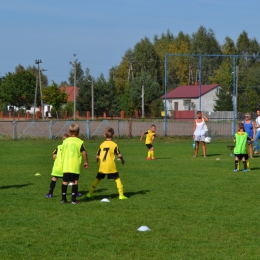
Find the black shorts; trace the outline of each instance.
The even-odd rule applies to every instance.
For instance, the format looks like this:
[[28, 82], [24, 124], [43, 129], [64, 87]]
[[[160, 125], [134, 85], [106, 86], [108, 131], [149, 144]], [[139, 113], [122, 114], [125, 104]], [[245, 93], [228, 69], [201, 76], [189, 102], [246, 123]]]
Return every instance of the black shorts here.
[[79, 174], [68, 173], [64, 173], [63, 176], [63, 181], [66, 182], [73, 182], [79, 179]]
[[248, 154], [235, 154], [236, 158], [237, 156], [239, 160], [242, 160], [244, 156], [245, 160], [249, 159], [248, 158]]
[[146, 144], [146, 145], [149, 150], [154, 147], [153, 146], [152, 144], [151, 144]]
[[96, 177], [96, 178], [100, 180], [105, 178], [106, 175], [107, 177], [107, 179], [115, 179], [115, 180], [119, 178], [119, 176], [118, 172], [110, 174], [98, 173]]

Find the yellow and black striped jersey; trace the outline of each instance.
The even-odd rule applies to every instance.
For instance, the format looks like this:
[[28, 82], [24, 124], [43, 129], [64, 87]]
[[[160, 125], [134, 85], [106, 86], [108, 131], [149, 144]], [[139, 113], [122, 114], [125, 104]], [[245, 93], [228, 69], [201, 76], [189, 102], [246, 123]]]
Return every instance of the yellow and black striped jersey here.
[[145, 132], [146, 136], [146, 139], [145, 144], [151, 144], [153, 140], [154, 136], [155, 138], [156, 133], [151, 131], [152, 130], [147, 130], [149, 131]]
[[117, 171], [115, 160], [115, 155], [121, 154], [120, 153], [120, 152], [117, 144], [111, 140], [106, 140], [101, 144], [97, 153], [98, 157], [99, 155], [98, 167], [98, 171], [99, 173], [108, 174], [116, 173]]

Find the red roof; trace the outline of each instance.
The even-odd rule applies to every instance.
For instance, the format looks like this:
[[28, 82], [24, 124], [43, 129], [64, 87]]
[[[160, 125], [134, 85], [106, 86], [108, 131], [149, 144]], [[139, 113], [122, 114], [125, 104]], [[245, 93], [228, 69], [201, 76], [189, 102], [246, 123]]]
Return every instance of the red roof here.
[[[180, 86], [171, 91], [167, 93], [166, 98], [169, 99], [189, 98], [199, 98], [199, 86], [197, 85], [187, 85], [183, 86]], [[210, 85], [201, 85], [201, 96], [220, 86], [217, 84], [212, 84]], [[164, 95], [160, 98], [165, 98], [165, 95]]]
[[[67, 101], [70, 102], [74, 102], [74, 86], [69, 86], [63, 87], [64, 86], [60, 87], [63, 91], [65, 88], [66, 93], [68, 94], [68, 98]], [[76, 94], [76, 98], [78, 95], [79, 88], [77, 86], [75, 90]]]

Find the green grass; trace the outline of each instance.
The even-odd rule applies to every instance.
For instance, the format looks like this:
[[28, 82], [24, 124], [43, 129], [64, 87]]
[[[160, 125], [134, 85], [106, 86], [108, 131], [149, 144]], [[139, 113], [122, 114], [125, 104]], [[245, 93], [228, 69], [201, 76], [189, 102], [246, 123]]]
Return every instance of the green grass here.
[[[156, 161], [146, 161], [147, 149], [144, 144], [136, 139], [122, 139], [116, 140], [126, 161], [124, 166], [117, 161], [120, 176], [124, 186], [125, 194], [130, 199], [126, 201], [119, 201], [115, 181], [104, 179], [98, 186], [94, 194], [94, 199], [89, 201], [82, 197], [79, 205], [61, 204], [61, 179], [57, 183], [53, 199], [45, 199], [51, 178], [50, 174], [52, 166], [52, 152], [61, 141], [28, 140], [14, 141], [0, 141], [0, 165], [1, 169], [0, 180], [0, 210], [1, 233], [0, 240], [0, 259], [128, 259], [235, 259], [260, 259], [260, 208], [259, 204], [260, 192], [259, 157], [250, 161], [252, 170], [247, 173], [239, 172], [234, 174], [234, 157], [229, 156], [230, 152], [226, 146], [232, 142], [218, 140], [207, 146], [209, 158], [193, 158], [192, 140], [188, 140], [159, 138], [154, 142]], [[84, 141], [89, 157], [89, 170], [82, 170], [79, 182], [79, 191], [85, 195], [97, 173], [95, 154], [101, 140]], [[144, 224], [152, 230], [143, 233], [136, 230]], [[108, 198], [111, 203], [100, 203], [101, 198]], [[37, 172], [42, 174], [38, 177], [34, 176]]]

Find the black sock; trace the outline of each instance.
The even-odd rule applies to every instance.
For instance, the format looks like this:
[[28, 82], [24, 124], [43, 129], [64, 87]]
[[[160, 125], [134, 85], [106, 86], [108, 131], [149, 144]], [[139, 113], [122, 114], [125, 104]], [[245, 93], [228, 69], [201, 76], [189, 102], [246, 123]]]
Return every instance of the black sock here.
[[49, 193], [49, 194], [53, 194], [54, 188], [55, 190], [56, 183], [57, 182], [52, 180], [50, 184]]
[[63, 184], [62, 185], [62, 200], [67, 201], [66, 195], [67, 189], [68, 186]]
[[238, 169], [238, 165], [239, 161], [237, 160], [235, 160], [235, 169], [237, 170]]
[[72, 202], [76, 202], [76, 198], [78, 190], [78, 185], [72, 185]]
[[247, 168], [247, 166], [246, 161], [243, 161], [244, 169], [245, 171]]

